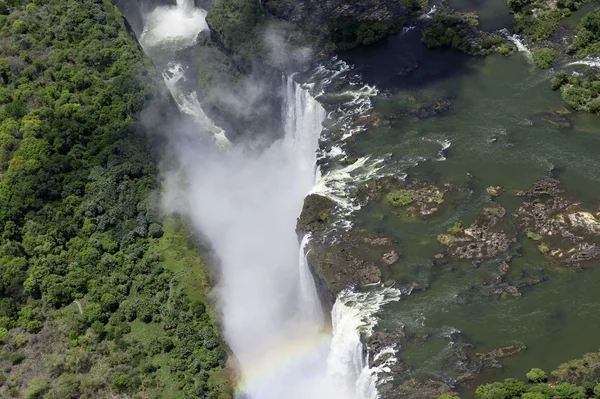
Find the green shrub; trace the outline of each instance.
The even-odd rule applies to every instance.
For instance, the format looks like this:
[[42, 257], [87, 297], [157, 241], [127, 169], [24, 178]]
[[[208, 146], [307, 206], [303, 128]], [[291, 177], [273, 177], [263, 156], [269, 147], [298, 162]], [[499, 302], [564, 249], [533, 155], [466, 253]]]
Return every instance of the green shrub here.
[[568, 82], [568, 74], [564, 71], [559, 71], [551, 80], [551, 84], [552, 90], [557, 90]]
[[33, 378], [28, 384], [27, 390], [25, 396], [26, 399], [41, 399], [44, 395], [50, 388], [50, 384], [47, 380], [40, 378]]
[[538, 368], [533, 368], [526, 374], [527, 380], [533, 383], [538, 383], [545, 382], [547, 379], [547, 375], [542, 369]]
[[521, 394], [521, 399], [548, 399], [549, 397], [539, 392], [527, 392], [522, 395]]
[[129, 388], [131, 383], [131, 379], [129, 375], [125, 373], [120, 372], [116, 372], [110, 375], [109, 381], [110, 385], [118, 392], [126, 392]]
[[556, 50], [549, 48], [541, 48], [534, 51], [532, 55], [534, 62], [539, 68], [546, 69], [550, 68], [552, 66], [557, 55], [558, 54]]
[[555, 399], [585, 399], [586, 397], [585, 393], [585, 389], [576, 385], [567, 383], [561, 383], [554, 388], [555, 394]]
[[16, 365], [22, 363], [25, 358], [26, 358], [24, 354], [20, 352], [15, 352], [9, 355], [9, 361], [14, 365]]
[[387, 200], [392, 206], [397, 207], [403, 207], [410, 204], [414, 201], [414, 191], [401, 189], [399, 190], [394, 190], [386, 195]]

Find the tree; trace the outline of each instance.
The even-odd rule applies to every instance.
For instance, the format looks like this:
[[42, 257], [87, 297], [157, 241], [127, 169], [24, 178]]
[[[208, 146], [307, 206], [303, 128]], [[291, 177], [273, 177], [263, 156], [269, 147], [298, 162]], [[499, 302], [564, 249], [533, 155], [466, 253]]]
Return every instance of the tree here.
[[536, 383], [544, 382], [547, 380], [547, 376], [545, 372], [542, 369], [538, 368], [532, 368], [526, 375], [527, 378], [529, 382]]

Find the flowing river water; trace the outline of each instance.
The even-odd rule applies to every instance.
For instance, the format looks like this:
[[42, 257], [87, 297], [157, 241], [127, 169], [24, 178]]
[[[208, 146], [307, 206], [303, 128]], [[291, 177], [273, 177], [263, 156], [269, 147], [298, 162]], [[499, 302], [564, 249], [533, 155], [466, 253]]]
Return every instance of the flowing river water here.
[[[419, 42], [419, 29], [408, 29], [381, 44], [347, 54], [298, 78], [282, 77], [284, 136], [259, 153], [245, 145], [229, 144], [224, 131], [205, 116], [194, 89], [185, 85], [184, 66], [173, 62], [175, 51], [192, 45], [197, 34], [206, 27], [204, 11], [194, 7], [193, 0], [178, 0], [177, 7], [159, 7], [148, 16], [140, 42], [164, 73], [165, 80], [181, 110], [194, 118], [198, 129], [173, 130], [170, 136], [180, 167], [166, 177], [165, 207], [186, 215], [210, 241], [219, 258], [221, 275], [217, 289], [225, 336], [242, 368], [243, 393], [255, 399], [298, 398], [377, 399], [377, 385], [400, 355], [412, 371], [396, 378], [431, 377], [450, 380], [456, 376], [446, 367], [457, 344], [476, 345], [478, 352], [523, 342], [528, 350], [505, 361], [504, 370], [483, 373], [480, 382], [507, 376], [522, 377], [530, 367], [552, 367], [599, 347], [600, 315], [595, 295], [600, 268], [576, 272], [546, 263], [534, 244], [521, 237], [522, 254], [513, 260], [510, 275], [529, 274], [544, 282], [524, 290], [521, 297], [500, 300], [473, 289], [495, 274], [497, 265], [489, 261], [476, 268], [466, 262], [451, 262], [443, 268], [431, 268], [429, 260], [442, 250], [435, 238], [458, 220], [471, 223], [485, 199], [485, 187], [501, 185], [506, 193], [527, 189], [550, 169], [559, 167], [564, 184], [590, 204], [600, 197], [599, 171], [600, 124], [596, 116], [572, 115], [573, 129], [561, 128], [547, 119], [547, 111], [563, 107], [558, 93], [550, 91], [548, 82], [554, 72], [535, 69], [525, 48], [511, 57], [474, 58], [451, 51], [428, 51]], [[395, 238], [402, 246], [402, 259], [382, 276], [401, 285], [426, 285], [429, 289], [406, 296], [394, 288], [369, 287], [360, 291], [343, 290], [333, 307], [330, 323], [326, 323], [305, 254], [309, 235], [299, 243], [294, 229], [305, 196], [311, 192], [326, 196], [338, 203], [339, 228], [350, 228], [345, 216], [353, 215], [354, 226]], [[378, 174], [392, 174], [469, 186], [468, 194], [457, 200], [454, 209], [424, 224], [397, 219], [384, 204], [373, 203], [361, 209], [348, 198], [349, 188]], [[335, 143], [319, 152], [319, 140], [327, 113], [315, 98], [340, 104], [333, 116], [343, 124], [340, 142], [360, 133], [348, 148], [358, 159], [351, 166], [317, 169], [317, 158], [344, 160], [347, 150]], [[372, 109], [386, 116], [439, 99], [451, 101], [452, 108], [432, 118], [403, 118], [392, 124], [362, 132], [360, 125], [342, 123]], [[383, 364], [369, 368], [360, 334], [401, 327], [410, 337], [423, 337], [418, 344], [384, 348], [381, 354], [391, 354]], [[499, 29], [509, 24], [503, 0], [474, 4], [482, 10], [484, 28]], [[361, 70], [361, 80], [345, 91], [336, 93], [331, 82], [341, 79], [352, 81], [350, 64]], [[503, 194], [497, 200], [511, 213], [520, 205], [513, 195]], [[472, 5], [457, 1], [454, 7], [469, 9]]]

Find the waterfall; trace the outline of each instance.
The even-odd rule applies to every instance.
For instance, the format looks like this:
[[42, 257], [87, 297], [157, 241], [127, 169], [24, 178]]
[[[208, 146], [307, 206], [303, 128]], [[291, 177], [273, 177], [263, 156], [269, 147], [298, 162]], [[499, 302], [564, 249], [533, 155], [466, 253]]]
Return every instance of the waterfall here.
[[324, 316], [321, 303], [320, 303], [313, 276], [310, 270], [310, 266], [307, 259], [306, 247], [310, 239], [310, 234], [306, 234], [303, 238], [301, 242], [299, 254], [299, 290], [298, 313], [303, 315], [302, 317], [312, 321], [316, 332], [320, 331], [323, 327]]
[[[345, 290], [337, 300], [333, 312], [333, 336], [323, 331], [323, 313], [306, 254], [310, 236], [304, 236], [300, 245], [295, 233], [296, 219], [301, 212], [305, 196], [314, 188], [317, 180], [316, 160], [322, 126], [327, 113], [306, 88], [285, 75], [281, 84], [285, 92], [282, 113], [285, 136], [258, 153], [251, 145], [212, 146], [193, 132], [174, 130], [168, 134], [177, 159], [178, 169], [165, 175], [163, 202], [166, 211], [184, 214], [196, 229], [206, 236], [219, 259], [220, 279], [215, 291], [222, 316], [223, 333], [240, 365], [243, 382], [240, 393], [254, 399], [372, 399], [377, 397], [376, 385], [378, 369], [368, 367], [360, 337], [376, 324], [375, 314], [388, 299], [389, 294], [356, 294]], [[186, 67], [173, 62], [175, 52], [194, 43], [196, 35], [206, 27], [204, 11], [194, 7], [193, 0], [177, 0], [177, 6], [159, 7], [145, 17], [146, 25], [139, 41], [156, 63], [164, 65], [164, 79], [182, 112], [192, 115], [200, 130], [212, 132], [216, 139], [225, 134], [204, 113], [193, 88], [187, 88], [184, 73]], [[373, 89], [350, 97], [351, 112], [359, 112], [369, 106]], [[319, 179], [320, 186], [332, 179]]]
[[165, 43], [169, 43], [169, 50], [174, 51], [193, 45], [198, 34], [203, 30], [208, 28], [205, 19], [206, 11], [195, 7], [193, 0], [177, 0], [177, 6], [162, 6], [156, 8], [144, 17], [145, 26], [139, 39], [145, 50], [150, 47], [164, 46]]
[[175, 52], [193, 44], [198, 33], [208, 28], [205, 19], [206, 12], [200, 9], [195, 8], [193, 0], [177, 0], [177, 6], [165, 6], [156, 8], [145, 17], [146, 24], [140, 38], [140, 42], [146, 53], [159, 59], [157, 64], [165, 64], [162, 74], [167, 87], [178, 105], [179, 109], [184, 113], [190, 115], [203, 131], [211, 133], [216, 143], [221, 146], [227, 146], [231, 144], [227, 138], [224, 130], [213, 123], [204, 112], [198, 99], [196, 91], [186, 86], [184, 67], [180, 64], [172, 61]]
[[[385, 288], [362, 292], [358, 292], [348, 289], [341, 292], [334, 305], [332, 312], [333, 336], [328, 361], [328, 371], [332, 377], [343, 382], [347, 386], [353, 383], [356, 399], [374, 399], [378, 398], [377, 386], [378, 376], [381, 372], [389, 370], [388, 366], [396, 360], [393, 356], [389, 356], [386, 361], [375, 367], [370, 367], [362, 341], [361, 336], [367, 337], [371, 335], [377, 323], [377, 314], [383, 305], [400, 299], [401, 294], [399, 290], [392, 288]], [[393, 352], [393, 348], [385, 348], [384, 350]], [[383, 352], [376, 355], [383, 356]]]

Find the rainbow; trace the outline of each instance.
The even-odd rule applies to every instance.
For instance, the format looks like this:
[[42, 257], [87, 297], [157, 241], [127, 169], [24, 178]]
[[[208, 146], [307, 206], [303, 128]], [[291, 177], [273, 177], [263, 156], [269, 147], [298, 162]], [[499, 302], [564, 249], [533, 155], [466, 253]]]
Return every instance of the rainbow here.
[[243, 379], [238, 389], [239, 392], [251, 391], [253, 387], [258, 387], [274, 379], [283, 372], [290, 370], [299, 365], [321, 354], [327, 353], [331, 343], [331, 335], [327, 333], [323, 332], [318, 334], [312, 334], [305, 336], [301, 336], [295, 339], [288, 339], [280, 345], [276, 346], [268, 353], [264, 353], [252, 363], [252, 367], [244, 371]]

